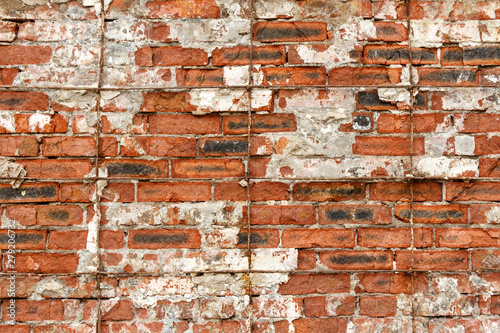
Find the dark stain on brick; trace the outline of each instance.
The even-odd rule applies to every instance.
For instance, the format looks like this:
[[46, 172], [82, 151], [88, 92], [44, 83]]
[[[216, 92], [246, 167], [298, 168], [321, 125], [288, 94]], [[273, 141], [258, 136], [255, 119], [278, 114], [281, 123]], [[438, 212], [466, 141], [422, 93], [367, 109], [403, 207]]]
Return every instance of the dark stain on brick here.
[[187, 234], [182, 234], [160, 235], [155, 235], [153, 230], [151, 234], [144, 234], [134, 235], [133, 237], [133, 241], [139, 243], [183, 243], [187, 241], [188, 241], [189, 237]]
[[289, 79], [292, 75], [291, 73], [286, 73], [288, 74], [266, 74], [265, 79], [266, 77], [266, 81], [281, 81]]
[[394, 107], [391, 103], [383, 101], [380, 100], [377, 92], [375, 91], [362, 91], [358, 93], [358, 102], [360, 106], [363, 106], [369, 109], [375, 107], [380, 108], [389, 107], [394, 108]]
[[389, 81], [389, 77], [388, 73], [370, 74], [372, 73], [357, 73], [353, 76], [358, 80], [372, 80]]
[[263, 121], [256, 121], [253, 125], [252, 127], [256, 129], [281, 129], [279, 128], [287, 129], [292, 127], [292, 125], [291, 121], [287, 120], [285, 121], [284, 121], [279, 124], [270, 124]]
[[48, 212], [48, 217], [54, 220], [67, 221], [70, 215], [68, 211], [66, 210], [53, 209]]
[[314, 37], [320, 35], [324, 33], [322, 29], [314, 28], [301, 28], [297, 27], [293, 28], [267, 27], [263, 26], [257, 28], [256, 33], [256, 39], [260, 41], [271, 40], [286, 39], [303, 38]]
[[447, 50], [443, 50], [443, 60], [447, 62], [457, 62], [461, 63], [463, 61], [463, 57], [462, 50], [460, 49], [451, 49]]
[[237, 130], [247, 128], [248, 124], [247, 120], [245, 119], [235, 122], [236, 121], [230, 121], [228, 124], [228, 128], [232, 130]]
[[350, 220], [350, 215], [348, 211], [344, 210], [327, 210], [325, 213], [327, 219], [332, 220], [330, 221], [335, 221]]
[[373, 220], [373, 210], [371, 209], [362, 209], [355, 211], [355, 212], [354, 216], [355, 220], [362, 220], [369, 221]]
[[[416, 209], [413, 213], [413, 218], [426, 219], [436, 218], [439, 219], [456, 219], [461, 218], [464, 216], [463, 212], [454, 210], [450, 211], [441, 211], [437, 212], [425, 210]], [[409, 219], [411, 215], [411, 210], [402, 210], [399, 214], [400, 218]]]
[[0, 104], [3, 105], [7, 105], [12, 106], [12, 107], [21, 105], [27, 102], [28, 100], [29, 99], [21, 98], [11, 98], [1, 99], [0, 97]]
[[412, 53], [412, 59], [414, 62], [423, 61], [435, 61], [436, 59], [436, 54], [433, 52], [426, 49], [420, 49], [416, 50], [412, 50], [411, 55]]
[[186, 169], [190, 172], [224, 172], [228, 171], [228, 169], [221, 166], [207, 166], [199, 165], [197, 166], [189, 167]]
[[426, 95], [422, 93], [418, 93], [415, 98], [415, 102], [417, 107], [424, 108], [426, 107]]
[[480, 47], [468, 48], [464, 49], [463, 54], [464, 60], [470, 61], [477, 60], [487, 60], [500, 59], [500, 48], [498, 47], [491, 46], [487, 46], [485, 47]]
[[236, 153], [245, 152], [248, 147], [248, 141], [234, 141], [224, 140], [218, 141], [212, 140], [214, 141], [206, 141], [203, 147], [203, 151], [207, 153], [215, 153], [213, 152], [222, 153]]
[[330, 262], [334, 264], [340, 264], [344, 265], [353, 264], [358, 264], [381, 263], [386, 263], [388, 259], [387, 256], [381, 255], [375, 255], [358, 254], [354, 255], [341, 255], [328, 258]]
[[[15, 242], [18, 244], [34, 243], [41, 242], [43, 241], [44, 237], [42, 234], [25, 234], [21, 233], [18, 231], [16, 231], [15, 236]], [[7, 244], [9, 239], [12, 239], [6, 234], [0, 234], [0, 244]]]
[[29, 198], [50, 198], [55, 196], [57, 192], [55, 186], [43, 186], [39, 187], [32, 187], [12, 188], [10, 187], [0, 188], [0, 199], [7, 200]]
[[310, 79], [316, 79], [320, 78], [321, 74], [317, 72], [306, 72], [305, 71], [304, 76]]
[[377, 34], [384, 35], [396, 35], [398, 34], [398, 30], [394, 27], [390, 26], [377, 26], [376, 29]]
[[362, 116], [358, 115], [353, 118], [353, 124], [358, 126], [361, 128], [369, 128], [371, 125], [370, 118], [366, 116]]
[[151, 166], [143, 164], [133, 163], [111, 163], [106, 165], [108, 172], [108, 176], [125, 176], [136, 175], [141, 176], [158, 175], [161, 173], [157, 169]]
[[[267, 245], [269, 242], [269, 237], [261, 235], [262, 234], [251, 232], [250, 237], [250, 243], [256, 245]], [[248, 232], [242, 232], [238, 234], [238, 245], [243, 245], [248, 244]]]
[[440, 70], [429, 72], [430, 73], [421, 74], [420, 79], [422, 81], [426, 81], [449, 82], [476, 82], [476, 74], [474, 71], [464, 70], [460, 70], [452, 69], [454, 70], [438, 71]]
[[[253, 54], [253, 60], [278, 60], [282, 58], [283, 56], [283, 52], [279, 51], [255, 51], [254, 49]], [[242, 51], [238, 52], [228, 52], [224, 55], [226, 59], [235, 61], [236, 60], [248, 60], [250, 57], [250, 52], [248, 51]]]
[[362, 194], [363, 190], [361, 187], [334, 187], [326, 188], [304, 187], [299, 187], [296, 192], [299, 195], [323, 195], [337, 197], [344, 197]]

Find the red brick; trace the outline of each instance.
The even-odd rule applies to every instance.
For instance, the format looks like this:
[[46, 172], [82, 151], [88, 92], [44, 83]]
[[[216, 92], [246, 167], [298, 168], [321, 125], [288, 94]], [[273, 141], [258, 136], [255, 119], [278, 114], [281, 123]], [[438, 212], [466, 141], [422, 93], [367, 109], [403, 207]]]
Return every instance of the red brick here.
[[[0, 329], [2, 332], [15, 333], [30, 333], [30, 326], [28, 325], [22, 325], [18, 323], [15, 324], [17, 325], [0, 325]], [[9, 319], [11, 318], [7, 317], [6, 321], [11, 320]], [[42, 332], [38, 332], [34, 331], [37, 333], [44, 333]]]
[[500, 132], [500, 114], [481, 114], [472, 113], [468, 114], [459, 114], [454, 117], [457, 123], [457, 131], [464, 133], [479, 133]]
[[162, 1], [156, 0], [147, 3], [146, 6], [150, 11], [148, 15], [151, 18], [220, 18], [220, 10], [215, 0], [180, 0]]
[[[500, 136], [479, 135], [474, 137], [475, 141], [475, 145], [474, 152], [475, 155], [481, 155], [500, 154]], [[490, 175], [496, 171], [496, 159], [484, 159], [483, 163], [480, 162], [480, 175]], [[484, 164], [483, 167], [481, 164]]]
[[19, 69], [15, 68], [1, 68], [0, 71], [0, 85], [12, 85], [15, 78], [19, 72]]
[[327, 24], [323, 22], [274, 22], [262, 21], [254, 24], [253, 29], [253, 40], [261, 42], [290, 42], [324, 41], [327, 37]]
[[27, 177], [42, 178], [80, 178], [85, 176], [90, 173], [92, 166], [90, 160], [71, 160], [61, 159], [59, 160], [28, 160], [18, 161], [19, 164], [23, 166], [27, 173], [26, 174]]
[[55, 183], [24, 183], [18, 188], [14, 188], [9, 184], [0, 184], [0, 203], [13, 203], [20, 202], [24, 203], [31, 202], [50, 202], [59, 200], [59, 185]]
[[183, 92], [153, 92], [149, 93], [143, 93], [143, 101], [142, 110], [146, 112], [172, 112], [191, 111], [195, 111], [196, 107], [189, 102], [191, 97], [190, 97], [189, 93]]
[[[440, 271], [447, 270], [460, 271], [468, 269], [468, 252], [464, 251], [413, 251], [413, 269], [418, 270]], [[396, 253], [396, 259], [397, 269], [410, 269], [411, 265], [411, 259], [412, 255], [410, 251], [400, 251]]]
[[365, 196], [365, 183], [359, 182], [360, 183], [336, 182], [313, 182], [309, 183], [298, 183], [293, 186], [293, 196], [295, 201], [334, 201], [357, 200], [362, 200]]
[[261, 182], [252, 182], [250, 185], [250, 199], [253, 201], [281, 200], [288, 200], [290, 197], [290, 185], [286, 183], [267, 181], [263, 181]]
[[[354, 154], [358, 155], [393, 156], [409, 156], [411, 148], [411, 140], [407, 137], [364, 137], [356, 137], [356, 143], [354, 144], [352, 149]], [[423, 155], [425, 151], [425, 145], [424, 138], [418, 137], [413, 139], [413, 155]]]
[[[363, 62], [367, 64], [381, 64], [385, 65], [404, 64], [409, 64], [409, 54], [407, 46], [399, 45], [366, 45], [363, 50]], [[437, 53], [436, 49], [414, 48], [411, 53], [412, 59], [412, 63], [416, 65], [433, 64], [437, 64], [438, 61], [436, 53]]]
[[74, 323], [70, 325], [39, 325], [37, 324], [34, 328], [33, 333], [64, 333], [85, 332], [89, 332], [96, 328], [89, 324], [82, 324]]
[[9, 45], [0, 46], [0, 65], [34, 65], [45, 64], [51, 61], [52, 55], [52, 50], [50, 46], [35, 45], [33, 46]]
[[[75, 273], [78, 266], [79, 256], [74, 253], [67, 254], [45, 253], [16, 253], [15, 270], [20, 273]], [[5, 256], [4, 261], [6, 267], [7, 265], [7, 260]]]
[[500, 255], [500, 250], [492, 249], [486, 250], [473, 250], [471, 256], [473, 269], [490, 270], [500, 270], [500, 264], [498, 258]]
[[326, 71], [325, 67], [266, 67], [260, 69], [260, 74], [262, 75], [263, 79], [261, 84], [265, 86], [282, 85], [286, 86], [293, 85], [322, 85], [326, 84]]
[[41, 110], [47, 110], [49, 106], [49, 101], [48, 97], [44, 92], [13, 91], [0, 91], [0, 110], [32, 111]]
[[184, 48], [180, 46], [172, 46], [168, 47], [145, 47], [138, 49], [135, 53], [135, 64], [139, 66], [187, 66], [208, 65], [208, 54], [201, 49], [191, 48]]
[[[427, 223], [431, 224], [446, 223], [467, 224], [467, 206], [463, 205], [413, 205], [413, 223]], [[395, 210], [395, 216], [399, 219], [405, 222], [410, 222], [410, 205], [404, 204], [406, 205], [396, 205]]]
[[228, 182], [216, 182], [214, 190], [214, 199], [217, 200], [242, 201], [247, 201], [247, 189], [237, 182], [233, 181]]
[[445, 229], [436, 229], [436, 246], [440, 247], [461, 248], [484, 247], [500, 247], [500, 230], [496, 229], [454, 228], [447, 228]]
[[36, 206], [36, 225], [77, 225], [82, 224], [83, 220], [83, 213], [81, 207], [76, 206], [63, 205], [65, 206]]
[[[253, 229], [250, 233], [250, 246], [253, 248], [277, 248], [280, 242], [279, 230], [273, 229]], [[248, 244], [248, 231], [241, 231], [238, 235], [238, 247], [243, 248], [247, 248]]]
[[2, 136], [0, 139], [0, 156], [38, 156], [38, 143], [36, 137], [7, 136]]
[[354, 290], [358, 293], [366, 292], [367, 293], [373, 293], [410, 294], [412, 289], [411, 275], [403, 273], [392, 273], [378, 272], [370, 273], [357, 273], [355, 277], [359, 280]]
[[392, 269], [392, 258], [393, 256], [391, 251], [329, 251], [327, 252], [320, 252], [320, 260], [327, 268], [334, 270], [356, 270], [379, 269]]
[[31, 124], [34, 117], [40, 117], [40, 114], [16, 114], [15, 117], [16, 128], [16, 132], [23, 133], [66, 133], [68, 130], [68, 117], [57, 113], [52, 115], [48, 114], [43, 115], [48, 121], [43, 123], [36, 121], [32, 124]]
[[54, 230], [49, 232], [49, 239], [48, 248], [55, 250], [69, 250], [76, 249], [74, 250], [82, 249], [86, 249], [87, 235], [87, 231], [58, 231]]
[[95, 156], [96, 150], [96, 143], [94, 138], [88, 137], [47, 137], [42, 139], [42, 154], [45, 156]]
[[17, 24], [16, 22], [8, 21], [0, 21], [0, 41], [5, 42], [11, 42], [15, 40], [17, 32]]
[[350, 279], [348, 274], [318, 274], [314, 275], [310, 274], [291, 274], [288, 281], [285, 283], [280, 285], [278, 293], [284, 295], [292, 295], [316, 293], [322, 294], [329, 293], [347, 293], [350, 289]]
[[355, 304], [355, 296], [335, 296], [325, 297], [319, 296], [317, 297], [308, 297], [304, 298], [304, 307], [305, 315], [309, 317], [322, 317], [336, 315], [350, 315], [354, 314]]
[[480, 69], [480, 81], [482, 86], [492, 86], [496, 87], [500, 86], [500, 67], [484, 67]]
[[248, 151], [248, 143], [247, 138], [241, 137], [228, 137], [222, 138], [216, 137], [218, 138], [200, 138], [199, 142], [199, 146], [200, 156], [246, 156]]
[[397, 307], [397, 298], [392, 296], [388, 296], [384, 297], [379, 296], [377, 297], [360, 297], [360, 315], [375, 317], [391, 317], [396, 315]]
[[500, 206], [493, 204], [483, 204], [481, 205], [470, 205], [470, 219], [471, 223], [493, 223], [498, 222], [496, 217], [497, 215], [493, 212]]
[[99, 248], [106, 249], [120, 249], [124, 248], [124, 235], [123, 231], [117, 230], [119, 231], [107, 230], [100, 230], [99, 233]]
[[345, 318], [306, 318], [298, 319], [293, 321], [294, 328], [294, 332], [297, 333], [324, 332], [328, 332], [345, 333], [347, 329], [347, 323]]
[[108, 182], [106, 186], [102, 192], [101, 202], [133, 202], [135, 198], [134, 197], [135, 187], [133, 183], [112, 183]]
[[[381, 114], [377, 120], [377, 131], [380, 133], [410, 133], [410, 119], [409, 115]], [[432, 114], [417, 114], [413, 116], [414, 121], [413, 128], [413, 133], [424, 133], [435, 132], [438, 125], [443, 126], [449, 126], [450, 124], [449, 114], [434, 113]]]
[[[297, 125], [296, 116], [293, 114], [280, 113], [278, 114], [252, 115], [251, 119], [252, 123], [251, 129], [251, 133], [281, 132], [293, 132], [297, 130]], [[248, 116], [225, 116], [223, 125], [225, 134], [246, 134], [248, 131]]]
[[299, 250], [298, 253], [297, 266], [297, 270], [311, 270], [315, 268], [316, 266], [316, 255], [315, 251], [303, 250]]
[[274, 205], [270, 206], [266, 205], [252, 205], [250, 211], [250, 218], [251, 224], [258, 225], [298, 225], [315, 224], [315, 207], [308, 205], [287, 205], [283, 206], [279, 205]]
[[362, 86], [373, 85], [392, 85], [400, 83], [402, 73], [401, 69], [397, 68], [364, 67], [343, 67], [339, 68], [335, 68], [329, 71], [328, 76], [328, 85], [339, 85], [354, 86], [358, 85]]
[[282, 238], [282, 246], [286, 248], [318, 248], [322, 247], [329, 248], [353, 248], [355, 245], [355, 230], [353, 229], [348, 230], [336, 229], [287, 229], [283, 231]]
[[184, 86], [189, 87], [204, 86], [202, 87], [221, 86], [225, 86], [224, 69], [176, 69], [176, 78], [177, 86], [184, 87]]
[[102, 160], [100, 167], [106, 167], [108, 177], [130, 177], [153, 178], [167, 178], [169, 174], [168, 167], [168, 161], [164, 160], [152, 161], [144, 160], [122, 159], [111, 160], [111, 159]]
[[172, 160], [172, 177], [177, 178], [213, 178], [236, 177], [243, 177], [245, 172], [245, 167], [242, 161], [237, 159], [203, 159], [189, 160], [185, 159], [181, 160]]
[[[43, 230], [10, 230], [0, 229], [0, 249], [8, 250], [10, 244], [14, 245], [16, 249], [20, 249], [41, 250], [45, 249], [45, 245], [47, 233], [47, 231]], [[9, 242], [10, 239], [14, 243]]]
[[91, 202], [93, 193], [95, 189], [94, 184], [76, 183], [61, 183], [61, 202]]
[[[16, 300], [16, 321], [33, 321], [54, 320], [61, 321], [65, 319], [68, 319], [64, 313], [64, 306], [63, 301], [59, 300]], [[3, 307], [4, 316], [4, 320], [8, 320], [7, 312], [8, 312], [7, 308], [8, 302], [4, 302]]]
[[479, 82], [477, 73], [477, 69], [461, 68], [455, 68], [451, 69], [443, 68], [439, 69], [433, 68], [417, 68], [419, 81], [418, 84], [421, 85], [444, 86], [450, 85], [459, 86], [476, 86]]
[[319, 206], [319, 223], [324, 224], [388, 224], [392, 223], [392, 215], [390, 207], [383, 205], [354, 205], [332, 204], [324, 205]]
[[214, 134], [221, 133], [222, 129], [222, 118], [219, 116], [212, 116], [176, 115], [159, 115], [157, 116], [149, 116], [149, 123], [150, 127], [149, 129], [151, 134]]
[[[409, 183], [378, 182], [376, 183], [370, 184], [370, 194], [369, 196], [370, 200], [385, 201], [410, 201], [411, 194], [410, 187], [411, 187]], [[422, 182], [415, 182], [413, 185], [413, 201], [441, 201], [442, 195], [442, 187], [440, 183]]]
[[455, 182], [451, 182], [446, 184], [446, 201], [468, 201], [472, 200], [487, 201], [500, 201], [500, 183], [490, 182], [466, 183]]
[[173, 229], [168, 230], [160, 229], [148, 229], [144, 230], [129, 230], [129, 239], [128, 246], [132, 249], [150, 249], [173, 248], [198, 248], [201, 244], [201, 236], [198, 230], [184, 229], [185, 230]]
[[209, 182], [182, 182], [160, 183], [143, 183], [138, 183], [137, 192], [137, 201], [142, 202], [168, 202], [191, 201], [207, 201], [211, 199], [211, 186]]
[[132, 320], [134, 317], [133, 309], [133, 305], [132, 301], [128, 300], [120, 300], [116, 301], [112, 300], [106, 300], [101, 304], [102, 320], [106, 321]]
[[[250, 62], [250, 48], [243, 46], [236, 46], [234, 47], [227, 47], [217, 48], [212, 51], [212, 64], [215, 66], [242, 65], [248, 65]], [[254, 46], [252, 49], [252, 65], [282, 65], [286, 63], [286, 50], [285, 46]]]

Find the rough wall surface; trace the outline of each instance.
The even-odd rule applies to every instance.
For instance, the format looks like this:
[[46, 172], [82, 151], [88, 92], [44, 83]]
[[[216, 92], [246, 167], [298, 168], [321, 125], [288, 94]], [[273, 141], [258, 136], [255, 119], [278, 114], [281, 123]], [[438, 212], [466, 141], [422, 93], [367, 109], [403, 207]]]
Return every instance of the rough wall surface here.
[[0, 273], [1, 332], [26, 333], [210, 332], [241, 333], [371, 332], [500, 333], [500, 132], [500, 1], [281, 0], [0, 0], [0, 200], [2, 265]]

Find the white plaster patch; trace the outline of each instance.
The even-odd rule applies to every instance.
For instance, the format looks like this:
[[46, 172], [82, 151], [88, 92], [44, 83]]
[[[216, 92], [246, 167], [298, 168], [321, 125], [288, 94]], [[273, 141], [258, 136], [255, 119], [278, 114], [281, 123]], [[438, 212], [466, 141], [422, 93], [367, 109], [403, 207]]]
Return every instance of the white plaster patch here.
[[407, 89], [401, 88], [379, 88], [377, 89], [378, 95], [380, 100], [389, 102], [394, 103], [403, 103], [403, 105], [410, 105], [410, 100], [411, 96], [409, 91]]
[[[26, 176], [26, 171], [20, 164], [9, 161], [6, 157], [0, 157], [0, 178], [13, 178], [17, 177], [21, 178]], [[13, 188], [19, 188], [23, 181], [22, 179], [13, 179], [9, 180], [7, 179], [3, 179], [2, 182], [7, 182], [11, 184]]]
[[249, 80], [249, 66], [235, 66], [231, 67], [223, 67], [223, 73], [224, 81], [226, 85], [235, 86], [239, 86], [248, 84]]
[[255, 249], [252, 254], [252, 269], [257, 270], [277, 272], [284, 271], [291, 271], [297, 268], [298, 252], [296, 249]]
[[197, 89], [189, 91], [190, 97], [189, 103], [198, 107], [200, 112], [211, 111], [246, 111], [249, 106], [249, 100], [248, 93], [242, 89]]
[[485, 213], [487, 223], [500, 223], [500, 206], [495, 206], [493, 207]]
[[34, 113], [36, 114], [32, 114], [29, 118], [29, 130], [33, 132], [35, 132], [39, 130], [37, 129], [42, 129], [51, 122], [51, 115], [38, 113]]
[[415, 173], [420, 176], [429, 177], [441, 177], [445, 178], [452, 177], [474, 176], [478, 176], [479, 172], [478, 170], [479, 166], [479, 162], [477, 160], [467, 159], [462, 159], [443, 157], [431, 157], [427, 158], [423, 158], [419, 160], [415, 170]]
[[473, 136], [463, 135], [458, 135], [456, 136], [455, 137], [455, 153], [458, 155], [474, 155], [475, 144], [475, 140]]
[[12, 114], [6, 111], [2, 111], [1, 113], [0, 111], [0, 127], [4, 128], [6, 132], [11, 132], [11, 133], [15, 132], [15, 120]]

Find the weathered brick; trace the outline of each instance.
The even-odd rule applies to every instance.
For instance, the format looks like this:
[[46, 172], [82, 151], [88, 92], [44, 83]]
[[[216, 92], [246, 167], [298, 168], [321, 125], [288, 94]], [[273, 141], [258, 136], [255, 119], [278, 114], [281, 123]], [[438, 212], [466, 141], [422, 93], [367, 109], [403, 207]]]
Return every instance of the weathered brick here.
[[327, 39], [327, 24], [322, 22], [256, 22], [253, 27], [253, 40], [261, 42], [287, 42], [322, 41]]

